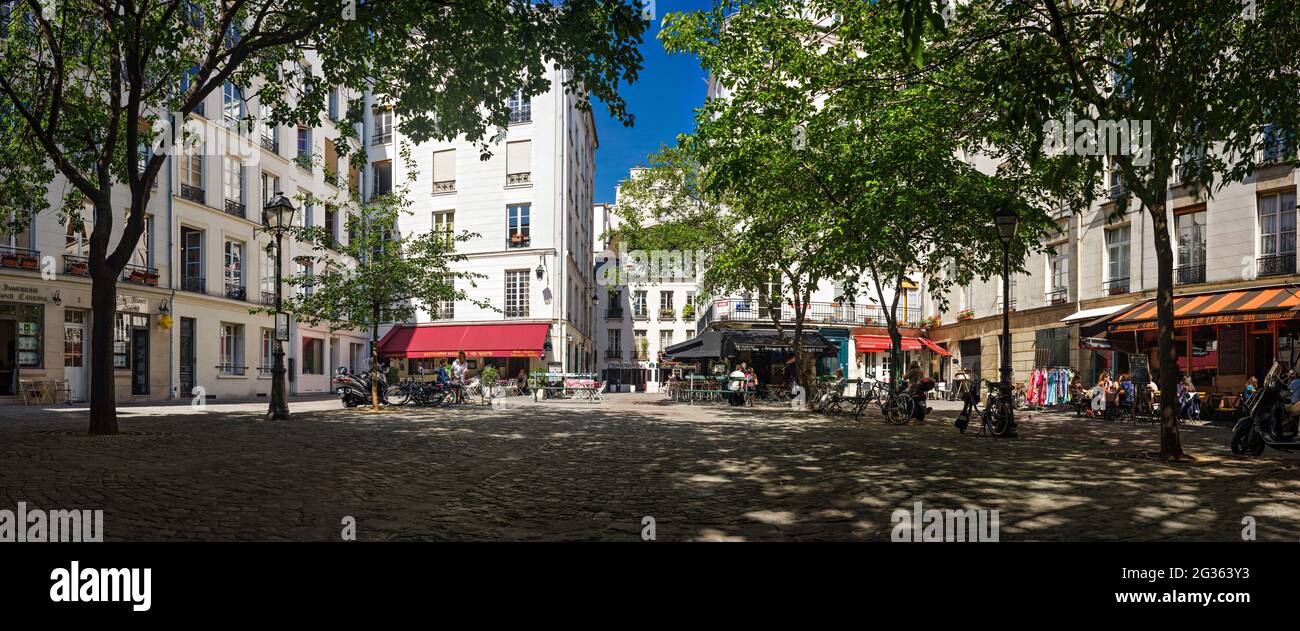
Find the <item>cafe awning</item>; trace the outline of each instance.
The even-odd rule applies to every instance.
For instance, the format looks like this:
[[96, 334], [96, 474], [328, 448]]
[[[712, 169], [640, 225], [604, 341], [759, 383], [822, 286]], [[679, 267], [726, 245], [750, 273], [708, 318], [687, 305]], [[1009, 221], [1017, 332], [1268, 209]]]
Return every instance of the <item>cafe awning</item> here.
[[[858, 353], [890, 352], [892, 345], [891, 339], [887, 336], [878, 335], [856, 335], [855, 340], [855, 348]], [[901, 340], [901, 351], [914, 351], [928, 349], [942, 356], [951, 356], [952, 353], [927, 338], [904, 336]]]
[[[1300, 294], [1283, 286], [1272, 286], [1240, 290], [1213, 292], [1175, 296], [1173, 303], [1176, 327], [1181, 327], [1290, 319], [1300, 317]], [[1156, 329], [1156, 303], [1152, 298], [1116, 314], [1108, 320], [1108, 330], [1113, 333]]]
[[462, 351], [470, 358], [497, 357], [541, 357], [549, 328], [548, 323], [512, 323], [504, 324], [446, 325], [415, 326], [399, 325], [390, 330], [379, 342], [379, 355], [387, 357], [414, 358], [452, 358]]
[[677, 360], [716, 359], [722, 357], [722, 333], [718, 331], [706, 331], [691, 339], [669, 346], [663, 353], [664, 357]]
[[[792, 344], [773, 330], [748, 329], [746, 330], [730, 330], [720, 331], [723, 335], [723, 350], [727, 356], [732, 356], [737, 352], [792, 352]], [[814, 353], [835, 353], [839, 346], [815, 331], [805, 331], [802, 336], [801, 345], [804, 351]]]
[[1061, 323], [1069, 323], [1083, 321], [1092, 321], [1121, 311], [1129, 307], [1133, 303], [1125, 303], [1116, 305], [1083, 310], [1078, 311], [1060, 320]]

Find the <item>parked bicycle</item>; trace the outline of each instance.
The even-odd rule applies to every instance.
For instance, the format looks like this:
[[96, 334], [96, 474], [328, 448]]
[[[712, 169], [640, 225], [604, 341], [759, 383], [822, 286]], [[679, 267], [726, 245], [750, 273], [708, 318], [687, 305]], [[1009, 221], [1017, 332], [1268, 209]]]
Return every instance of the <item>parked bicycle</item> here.
[[[980, 421], [980, 435], [986, 434], [997, 437], [1005, 435], [1012, 424], [1014, 416], [1014, 410], [1010, 399], [1002, 396], [1000, 391], [995, 388], [989, 388], [988, 401], [982, 411], [979, 406], [979, 392], [982, 381], [975, 381], [965, 395], [965, 401], [972, 412], [979, 415]], [[954, 425], [964, 434], [969, 417], [960, 414]]]

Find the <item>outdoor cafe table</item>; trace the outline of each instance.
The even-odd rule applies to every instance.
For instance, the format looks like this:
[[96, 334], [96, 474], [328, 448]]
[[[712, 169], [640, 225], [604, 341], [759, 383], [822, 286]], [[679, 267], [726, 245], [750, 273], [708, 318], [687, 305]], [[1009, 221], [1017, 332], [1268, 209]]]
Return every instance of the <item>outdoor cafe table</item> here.
[[544, 393], [551, 393], [545, 398], [559, 398], [595, 402], [603, 400], [594, 375], [590, 374], [570, 373], [548, 373], [544, 378], [547, 384], [534, 388], [535, 400], [540, 401]]

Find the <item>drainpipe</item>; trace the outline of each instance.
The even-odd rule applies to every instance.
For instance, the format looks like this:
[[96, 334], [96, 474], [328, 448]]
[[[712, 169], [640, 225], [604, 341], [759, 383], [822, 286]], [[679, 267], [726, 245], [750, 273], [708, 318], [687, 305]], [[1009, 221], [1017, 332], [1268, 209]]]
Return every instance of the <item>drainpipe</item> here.
[[[170, 300], [171, 310], [174, 314], [176, 309], [175, 266], [172, 261], [174, 250], [174, 202], [173, 197], [174, 187], [172, 163], [173, 157], [170, 152], [166, 159], [167, 179], [167, 193], [166, 197], [167, 215], [167, 253], [169, 272]], [[175, 378], [175, 357], [176, 331], [169, 328], [168, 333], [169, 340], [168, 347], [168, 401], [177, 398]], [[173, 315], [174, 327], [178, 324]]]

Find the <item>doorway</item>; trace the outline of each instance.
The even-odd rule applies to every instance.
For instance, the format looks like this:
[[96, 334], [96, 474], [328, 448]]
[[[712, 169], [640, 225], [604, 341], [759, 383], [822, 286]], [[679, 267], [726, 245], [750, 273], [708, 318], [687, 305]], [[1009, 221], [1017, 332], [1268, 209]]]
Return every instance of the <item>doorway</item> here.
[[17, 382], [18, 377], [17, 356], [17, 321], [13, 319], [0, 319], [0, 396], [16, 396], [18, 391]]
[[195, 319], [182, 317], [180, 321], [180, 351], [179, 376], [182, 397], [189, 397], [194, 395], [195, 381]]
[[1251, 333], [1251, 374], [1257, 378], [1261, 383], [1271, 367], [1274, 359], [1274, 340], [1272, 331], [1263, 333]]
[[84, 401], [86, 397], [86, 363], [84, 342], [85, 338], [85, 311], [69, 309], [65, 311], [64, 342], [64, 376], [68, 385], [68, 400], [73, 401]]
[[132, 396], [144, 396], [149, 394], [149, 328], [133, 328], [131, 332], [132, 353], [134, 354], [132, 368]]

